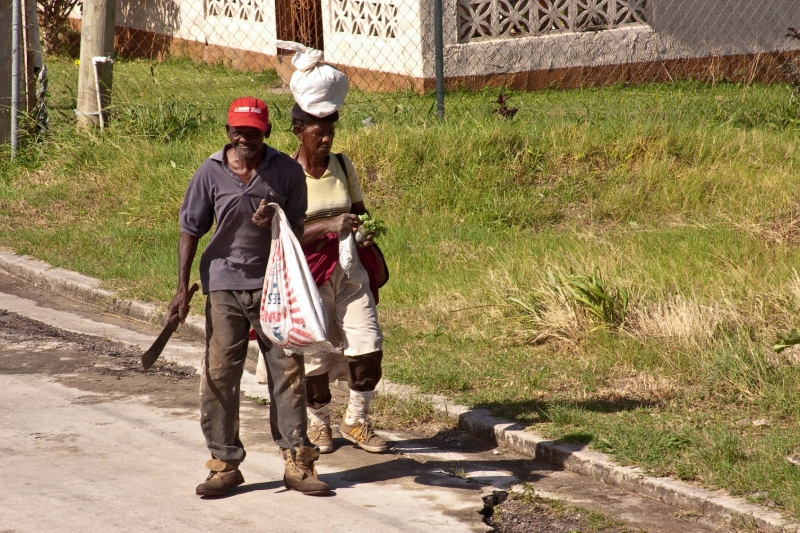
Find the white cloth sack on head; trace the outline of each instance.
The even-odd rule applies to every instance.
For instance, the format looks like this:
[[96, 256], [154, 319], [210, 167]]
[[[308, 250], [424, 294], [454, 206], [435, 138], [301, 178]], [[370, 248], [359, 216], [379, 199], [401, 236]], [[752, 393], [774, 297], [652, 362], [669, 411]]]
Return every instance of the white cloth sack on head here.
[[322, 62], [323, 58], [323, 52], [295, 42], [277, 40], [276, 44], [278, 48], [293, 50], [296, 52], [291, 62], [296, 69], [290, 80], [290, 88], [295, 100], [301, 109], [312, 115], [319, 117], [325, 117], [337, 111], [343, 104], [349, 88], [348, 78], [344, 73], [332, 66]]
[[326, 329], [327, 319], [322, 303], [322, 299], [306, 261], [301, 246], [295, 236], [282, 209], [276, 203], [269, 203], [276, 210], [272, 223], [272, 240], [262, 294], [260, 313], [260, 321], [264, 333], [275, 346], [298, 353], [332, 350], [332, 346], [326, 339]]

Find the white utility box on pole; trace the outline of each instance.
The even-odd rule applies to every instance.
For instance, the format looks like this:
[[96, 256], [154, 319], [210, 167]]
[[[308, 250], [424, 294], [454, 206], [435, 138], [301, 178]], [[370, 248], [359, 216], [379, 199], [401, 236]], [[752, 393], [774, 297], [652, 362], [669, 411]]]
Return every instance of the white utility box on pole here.
[[[76, 116], [78, 125], [82, 127], [88, 127], [107, 123], [107, 115], [100, 116], [110, 104], [113, 73], [113, 61], [109, 61], [113, 57], [116, 13], [116, 0], [84, 0], [82, 15], [80, 62]], [[108, 61], [98, 61], [102, 57], [110, 59]]]

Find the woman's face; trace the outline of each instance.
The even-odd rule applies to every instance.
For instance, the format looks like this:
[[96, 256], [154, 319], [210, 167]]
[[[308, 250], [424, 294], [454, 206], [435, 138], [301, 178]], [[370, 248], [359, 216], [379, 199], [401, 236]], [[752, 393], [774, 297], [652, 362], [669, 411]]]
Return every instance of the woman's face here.
[[331, 122], [321, 123], [306, 123], [298, 134], [298, 138], [312, 156], [321, 157], [326, 157], [330, 154], [335, 132], [335, 123]]

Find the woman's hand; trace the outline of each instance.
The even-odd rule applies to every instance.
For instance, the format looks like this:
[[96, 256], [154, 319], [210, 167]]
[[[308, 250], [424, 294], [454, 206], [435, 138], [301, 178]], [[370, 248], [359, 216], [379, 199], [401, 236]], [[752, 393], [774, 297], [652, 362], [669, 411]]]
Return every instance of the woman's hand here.
[[340, 235], [345, 235], [354, 232], [358, 226], [358, 216], [351, 213], [347, 213], [331, 218], [328, 227], [329, 232], [336, 233]]
[[370, 233], [371, 234], [362, 235], [361, 238], [361, 242], [357, 241], [357, 246], [360, 247], [368, 247], [373, 245], [374, 243], [374, 234]]

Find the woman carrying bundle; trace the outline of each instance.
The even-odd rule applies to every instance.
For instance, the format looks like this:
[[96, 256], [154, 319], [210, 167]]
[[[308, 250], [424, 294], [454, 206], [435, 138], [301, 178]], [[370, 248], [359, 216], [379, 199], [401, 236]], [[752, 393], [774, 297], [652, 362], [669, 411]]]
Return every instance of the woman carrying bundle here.
[[[381, 366], [383, 337], [378, 323], [375, 294], [377, 290], [375, 276], [371, 276], [356, 254], [348, 277], [339, 260], [339, 237], [354, 233], [359, 225], [358, 215], [367, 213], [358, 176], [350, 160], [342, 154], [331, 154], [338, 111], [323, 117], [312, 115], [295, 103], [292, 113], [293, 130], [299, 141], [299, 147], [294, 157], [304, 168], [308, 189], [308, 208], [306, 214], [305, 230], [301, 243], [328, 313], [328, 339], [334, 347], [341, 347], [340, 353], [306, 355], [306, 390], [309, 421], [308, 438], [323, 453], [333, 452], [333, 445], [329, 404], [332, 398], [328, 383], [346, 377], [350, 390], [350, 398], [346, 413], [339, 426], [342, 436], [369, 452], [380, 453], [386, 451], [387, 443], [373, 432], [367, 417], [371, 397], [382, 374]], [[372, 236], [368, 235], [360, 247], [372, 246]]]

